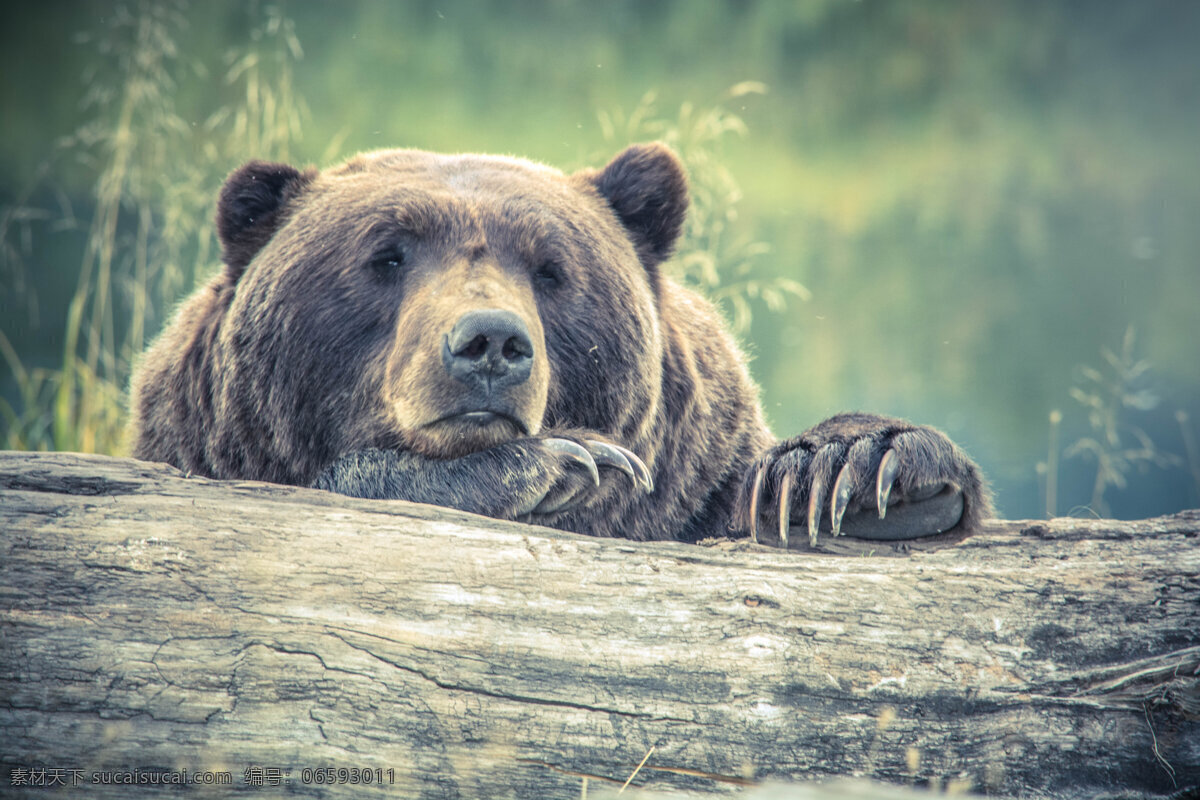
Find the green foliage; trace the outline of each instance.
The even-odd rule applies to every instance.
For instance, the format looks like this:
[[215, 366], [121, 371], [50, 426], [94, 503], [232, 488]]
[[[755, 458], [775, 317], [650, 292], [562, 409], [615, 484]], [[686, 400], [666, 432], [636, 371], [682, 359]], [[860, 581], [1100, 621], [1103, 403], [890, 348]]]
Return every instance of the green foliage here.
[[1070, 389], [1070, 394], [1086, 411], [1091, 435], [1080, 438], [1063, 452], [1066, 458], [1086, 456], [1096, 463], [1096, 473], [1090, 504], [1091, 510], [1104, 517], [1111, 513], [1104, 494], [1111, 488], [1122, 489], [1127, 486], [1129, 473], [1135, 469], [1145, 471], [1150, 465], [1162, 468], [1178, 465], [1180, 461], [1171, 454], [1163, 452], [1143, 429], [1126, 421], [1129, 412], [1148, 412], [1159, 406], [1159, 397], [1143, 384], [1151, 363], [1135, 356], [1136, 330], [1131, 325], [1125, 333], [1120, 354], [1102, 347], [1103, 368], [1082, 367], [1082, 382]]
[[3, 422], [4, 435], [1, 446], [5, 449], [26, 450], [46, 450], [53, 439], [53, 416], [45, 411], [52, 407], [59, 382], [58, 372], [41, 369], [27, 370], [6, 336], [0, 331], [0, 356], [13, 373], [19, 392], [15, 408], [7, 399], [0, 398], [0, 418]]
[[766, 95], [767, 87], [758, 81], [746, 81], [731, 87], [717, 103], [703, 109], [685, 101], [673, 119], [658, 115], [655, 92], [648, 92], [631, 112], [600, 112], [599, 123], [608, 149], [653, 138], [669, 145], [682, 159], [689, 174], [690, 204], [684, 231], [675, 257], [666, 266], [683, 284], [692, 286], [729, 309], [734, 332], [746, 333], [752, 318], [751, 301], [761, 300], [771, 312], [785, 311], [789, 298], [808, 300], [812, 295], [801, 283], [789, 277], [763, 277], [757, 261], [771, 250], [766, 242], [753, 240], [737, 228], [739, 207], [743, 194], [736, 180], [723, 161], [720, 146], [729, 135], [745, 136], [749, 131], [743, 119], [726, 108], [727, 102], [750, 95]]
[[[215, 259], [209, 219], [221, 176], [250, 157], [324, 163], [361, 149], [408, 146], [447, 151], [509, 152], [557, 165], [596, 165], [631, 138], [669, 138], [684, 154], [697, 189], [693, 217], [674, 268], [683, 280], [716, 296], [735, 325], [745, 329], [751, 310], [812, 294], [783, 313], [753, 315], [754, 371], [777, 432], [798, 432], [835, 409], [857, 408], [893, 412], [944, 427], [986, 466], [1006, 515], [1031, 516], [1042, 510], [1030, 464], [1044, 447], [1046, 411], [1064, 401], [1078, 365], [1134, 323], [1165, 400], [1149, 412], [1125, 407], [1163, 448], [1182, 452], [1192, 433], [1171, 439], [1176, 407], [1188, 421], [1200, 415], [1200, 318], [1194, 309], [1200, 292], [1200, 159], [1199, 4], [1188, 0], [1141, 0], [1086, 14], [1071, 0], [731, 3], [724, 0], [566, 0], [292, 3], [284, 15], [261, 0], [60, 0], [12, 6], [0, 34], [0, 101], [0, 323], [24, 369], [0, 366], [0, 394], [8, 401], [0, 438], [24, 446], [108, 446], [121, 422], [99, 412], [127, 371], [135, 340], [153, 336], [170, 307]], [[1196, 503], [1184, 470], [1149, 471], [1125, 470], [1128, 491], [1101, 493], [1120, 514], [1157, 513]], [[1092, 450], [1062, 462], [1056, 493], [1073, 498], [1092, 484]], [[1106, 438], [1072, 412], [1062, 424], [1063, 442]], [[72, 350], [62, 338], [69, 304], [77, 334]], [[595, 125], [596, 109], [632, 110]], [[1139, 449], [1129, 431], [1121, 449]], [[86, 273], [86, 292], [70, 297]]]
[[[144, 0], [133, 10], [123, 6], [97, 30], [79, 37], [100, 55], [84, 104], [94, 115], [73, 134], [58, 142], [58, 154], [70, 153], [99, 174], [93, 190], [94, 209], [68, 314], [61, 368], [27, 370], [7, 338], [0, 338], [0, 350], [18, 385], [17, 406], [0, 399], [6, 448], [122, 453], [126, 414], [123, 390], [149, 333], [163, 325], [162, 313], [197, 285], [196, 265], [210, 264], [217, 249], [209, 219], [215, 175], [249, 155], [286, 160], [309, 112], [294, 88], [293, 66], [303, 55], [293, 22], [269, 5], [243, 48], [228, 48], [223, 58], [224, 84], [232, 89], [230, 100], [197, 126], [187, 124], [172, 99], [180, 71], [207, 74], [204, 63], [181, 64], [176, 40], [187, 29], [181, 3], [161, 4]], [[679, 257], [671, 264], [681, 279], [731, 307], [735, 329], [743, 332], [749, 325], [752, 299], [762, 299], [771, 310], [782, 310], [788, 296], [808, 297], [796, 280], [754, 278], [753, 262], [767, 247], [733, 234], [741, 192], [716, 150], [725, 135], [747, 133], [744, 122], [719, 104], [701, 111], [686, 103], [671, 120], [655, 116], [653, 94], [647, 94], [631, 115], [599, 115], [606, 141], [625, 136], [629, 141], [658, 138], [672, 145], [686, 162], [692, 177], [693, 203]], [[4, 209], [3, 230], [18, 230], [22, 221], [51, 216], [47, 211], [14, 206]], [[751, 81], [731, 88], [725, 100], [766, 90]], [[11, 270], [21, 250], [4, 236]], [[334, 154], [341, 143], [336, 136], [327, 150]], [[199, 154], [196, 158], [180, 159], [183, 152]]]
[[[76, 289], [69, 305], [60, 368], [27, 370], [6, 338], [0, 344], [19, 390], [18, 407], [4, 403], [5, 447], [121, 453], [126, 416], [123, 401], [133, 361], [146, 347], [148, 333], [161, 326], [163, 312], [197, 284], [197, 265], [212, 263], [215, 245], [210, 219], [213, 179], [249, 153], [286, 158], [290, 142], [298, 136], [304, 106], [293, 90], [293, 63], [302, 53], [292, 25], [275, 7], [266, 7], [245, 48], [226, 53], [224, 79], [235, 99], [196, 126], [177, 111], [174, 100], [180, 75], [208, 74], [205, 64], [181, 62], [177, 40], [187, 32], [182, 3], [142, 0], [134, 6], [120, 5], [93, 30], [80, 35], [79, 42], [94, 49], [83, 105], [91, 117], [73, 133], [57, 143], [55, 159], [73, 158], [98, 175], [92, 191], [93, 212], [80, 258]], [[9, 240], [10, 222], [51, 214], [19, 205], [3, 209], [5, 271], [20, 273], [22, 249]], [[75, 221], [64, 215], [61, 225], [74, 228]]]

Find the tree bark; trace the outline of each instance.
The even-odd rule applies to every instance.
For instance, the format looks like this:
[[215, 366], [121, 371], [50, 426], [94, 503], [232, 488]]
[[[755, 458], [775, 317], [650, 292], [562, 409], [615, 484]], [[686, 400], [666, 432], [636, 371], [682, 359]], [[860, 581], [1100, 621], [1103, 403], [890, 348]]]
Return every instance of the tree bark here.
[[178, 771], [229, 773], [230, 786], [192, 785], [191, 796], [227, 797], [236, 790], [323, 797], [572, 798], [622, 783], [654, 747], [632, 785], [728, 794], [758, 781], [860, 776], [903, 785], [969, 785], [994, 796], [1153, 797], [1185, 793], [1200, 784], [1200, 510], [1133, 523], [1108, 520], [996, 521], [975, 537], [941, 536], [907, 547], [825, 539], [816, 552], [797, 534], [793, 552], [740, 542], [703, 546], [596, 539], [402, 502], [356, 500], [307, 489], [189, 477], [165, 466], [95, 455], [1, 453], [0, 475], [0, 795], [47, 797], [35, 780], [83, 784], [96, 797], [157, 796], [114, 781], [178, 780]]

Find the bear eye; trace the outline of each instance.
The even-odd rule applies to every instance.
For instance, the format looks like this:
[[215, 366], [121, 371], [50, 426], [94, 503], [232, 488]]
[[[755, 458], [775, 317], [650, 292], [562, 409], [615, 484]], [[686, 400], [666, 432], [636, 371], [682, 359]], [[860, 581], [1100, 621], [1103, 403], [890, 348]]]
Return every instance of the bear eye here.
[[381, 252], [376, 255], [370, 260], [369, 265], [371, 268], [382, 275], [388, 275], [396, 272], [406, 265], [406, 257], [404, 251], [397, 249], [391, 249]]
[[562, 271], [559, 265], [552, 261], [548, 261], [541, 264], [534, 272], [534, 279], [541, 286], [548, 288], [557, 288], [562, 284], [563, 280]]

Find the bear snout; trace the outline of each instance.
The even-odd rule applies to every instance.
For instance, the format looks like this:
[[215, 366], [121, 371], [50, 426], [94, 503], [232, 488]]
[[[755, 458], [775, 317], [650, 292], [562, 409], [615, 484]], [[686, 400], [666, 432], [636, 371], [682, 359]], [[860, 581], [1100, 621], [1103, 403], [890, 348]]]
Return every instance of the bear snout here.
[[526, 382], [531, 374], [535, 354], [531, 336], [525, 322], [513, 312], [499, 309], [483, 309], [466, 312], [458, 319], [443, 341], [442, 356], [443, 364], [448, 374], [474, 393], [490, 396], [494, 391], [510, 388]]

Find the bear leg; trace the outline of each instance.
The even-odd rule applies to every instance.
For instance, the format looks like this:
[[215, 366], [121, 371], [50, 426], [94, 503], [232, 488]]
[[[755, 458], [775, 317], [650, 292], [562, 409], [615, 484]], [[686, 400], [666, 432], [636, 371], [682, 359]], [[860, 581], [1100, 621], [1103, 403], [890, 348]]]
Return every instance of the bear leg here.
[[548, 435], [515, 440], [453, 459], [433, 459], [405, 450], [367, 449], [348, 454], [329, 466], [314, 483], [314, 487], [351, 496], [375, 499], [395, 499], [434, 504], [503, 519], [517, 519], [533, 515], [552, 515], [572, 510], [588, 502], [609, 481], [619, 473], [641, 491], [652, 492], [653, 484], [649, 470], [637, 455], [617, 445], [590, 438], [572, 439]]

